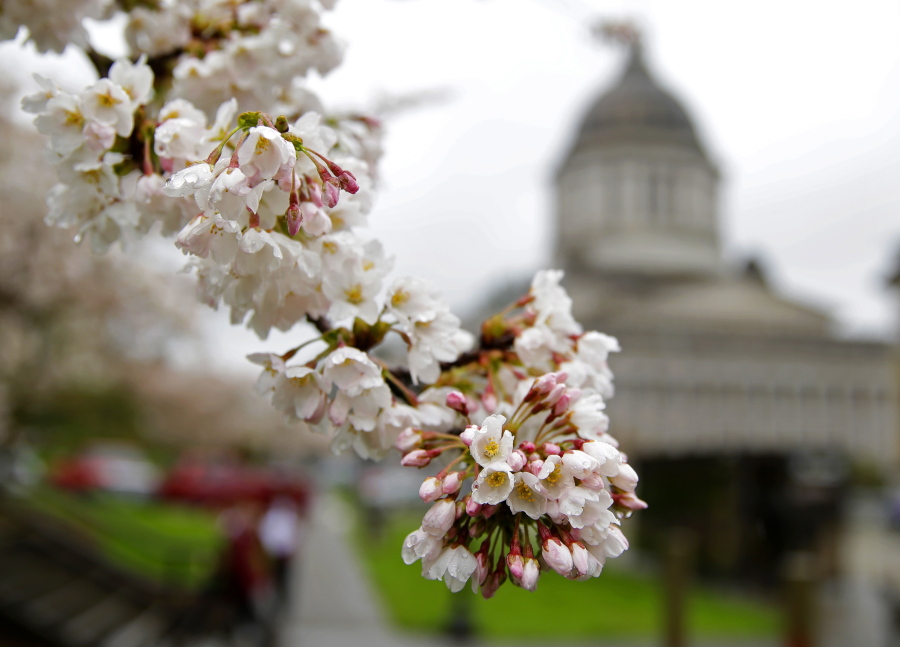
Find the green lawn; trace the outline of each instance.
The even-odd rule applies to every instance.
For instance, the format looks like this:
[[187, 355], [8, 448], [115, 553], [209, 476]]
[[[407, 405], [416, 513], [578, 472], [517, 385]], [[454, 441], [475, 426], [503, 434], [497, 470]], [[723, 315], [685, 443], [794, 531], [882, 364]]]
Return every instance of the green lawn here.
[[205, 510], [99, 494], [76, 496], [48, 487], [36, 489], [22, 502], [33, 510], [50, 515], [98, 547], [110, 562], [144, 577], [190, 589], [202, 586], [213, 573], [223, 540], [214, 515]]
[[[406, 567], [400, 556], [402, 541], [409, 532], [417, 527], [420, 519], [403, 514], [387, 521], [383, 540], [374, 543], [357, 533], [357, 539], [369, 571], [396, 626], [415, 632], [437, 632], [446, 627], [452, 604], [468, 604], [478, 635], [495, 639], [551, 639], [650, 638], [659, 635], [662, 624], [661, 584], [657, 579], [633, 573], [611, 561], [600, 577], [586, 582], [570, 582], [552, 572], [543, 574], [536, 592], [530, 593], [506, 583], [491, 600], [484, 600], [467, 588], [455, 599], [443, 583], [422, 579], [419, 563]], [[774, 608], [695, 587], [690, 596], [688, 625], [691, 635], [706, 638], [769, 638], [777, 635], [779, 619]]]

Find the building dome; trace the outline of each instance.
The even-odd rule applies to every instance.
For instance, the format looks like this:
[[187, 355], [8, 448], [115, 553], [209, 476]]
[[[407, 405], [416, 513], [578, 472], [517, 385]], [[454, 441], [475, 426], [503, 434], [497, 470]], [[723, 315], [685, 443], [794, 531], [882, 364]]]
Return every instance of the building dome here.
[[580, 146], [641, 140], [685, 145], [703, 153], [693, 125], [687, 113], [678, 100], [665, 90], [652, 78], [645, 65], [642, 47], [637, 42], [631, 46], [630, 59], [618, 82], [595, 101], [583, 120], [577, 140]]
[[557, 175], [559, 226], [556, 248], [557, 260], [566, 270], [664, 277], [694, 277], [715, 275], [721, 270], [718, 225], [718, 172], [701, 145], [690, 117], [677, 99], [659, 85], [646, 68], [641, 43], [631, 41], [629, 57], [620, 78], [589, 107], [575, 140]]

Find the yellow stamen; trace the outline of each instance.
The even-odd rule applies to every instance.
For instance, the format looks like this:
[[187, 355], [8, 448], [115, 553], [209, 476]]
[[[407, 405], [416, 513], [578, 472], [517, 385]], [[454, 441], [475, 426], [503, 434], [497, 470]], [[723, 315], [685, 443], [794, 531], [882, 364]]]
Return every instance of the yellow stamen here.
[[554, 470], [545, 479], [550, 485], [554, 485], [558, 482], [561, 477], [561, 469], [559, 464], [556, 464]]
[[108, 92], [102, 95], [98, 95], [97, 99], [99, 104], [104, 107], [112, 107], [116, 105], [122, 101], [114, 97]]
[[362, 294], [362, 290], [361, 285], [357, 284], [349, 288], [344, 291], [347, 302], [357, 305], [363, 302], [364, 298]]
[[499, 445], [496, 440], [491, 439], [484, 447], [483, 450], [483, 455], [487, 458], [492, 459], [499, 454]]
[[65, 124], [71, 126], [82, 126], [84, 122], [84, 118], [82, 114], [78, 111], [66, 111]]
[[526, 501], [530, 502], [534, 502], [534, 495], [532, 490], [524, 481], [520, 481], [516, 486], [516, 489], [520, 498]]
[[504, 486], [507, 480], [507, 476], [505, 472], [498, 472], [493, 473], [486, 477], [485, 482], [492, 487], [499, 487]]

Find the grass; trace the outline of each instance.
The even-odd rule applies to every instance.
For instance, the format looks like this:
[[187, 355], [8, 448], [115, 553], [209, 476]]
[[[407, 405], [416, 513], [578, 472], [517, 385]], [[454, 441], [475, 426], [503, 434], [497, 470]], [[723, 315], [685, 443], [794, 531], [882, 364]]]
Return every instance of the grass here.
[[30, 508], [53, 517], [93, 543], [112, 564], [146, 578], [192, 589], [200, 588], [214, 572], [224, 540], [217, 526], [215, 516], [208, 511], [100, 494], [77, 496], [46, 487], [36, 490], [23, 501]]
[[[494, 639], [595, 639], [599, 635], [607, 639], [625, 638], [646, 639], [660, 635], [663, 619], [661, 583], [658, 579], [632, 572], [612, 561], [600, 577], [586, 582], [570, 582], [552, 572], [542, 574], [537, 591], [530, 593], [506, 583], [490, 601], [474, 595], [467, 589], [454, 597], [442, 583], [423, 579], [419, 565], [406, 566], [399, 557], [403, 538], [418, 525], [420, 518], [403, 515], [386, 520], [382, 541], [372, 541], [357, 533], [357, 539], [367, 567], [395, 625], [403, 629], [423, 633], [439, 632], [447, 626], [453, 605], [468, 605], [478, 636]], [[778, 634], [779, 618], [774, 609], [762, 604], [695, 587], [690, 591], [688, 626], [692, 636], [704, 638], [741, 639], [772, 638]]]

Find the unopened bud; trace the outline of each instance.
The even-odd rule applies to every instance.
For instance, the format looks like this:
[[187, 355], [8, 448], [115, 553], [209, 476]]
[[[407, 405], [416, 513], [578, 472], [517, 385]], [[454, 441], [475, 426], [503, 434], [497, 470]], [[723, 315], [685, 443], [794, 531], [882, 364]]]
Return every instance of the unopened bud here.
[[627, 493], [614, 493], [612, 496], [614, 504], [617, 508], [626, 510], [630, 512], [645, 509], [649, 506], [646, 502], [640, 499], [632, 492]]
[[585, 546], [580, 542], [574, 542], [571, 546], [571, 550], [573, 558], [573, 566], [575, 573], [575, 577], [581, 577], [589, 574], [591, 570], [590, 565], [590, 556]]
[[496, 513], [500, 506], [495, 504], [484, 504], [481, 511], [482, 516], [486, 519], [490, 518], [494, 514]]
[[610, 478], [611, 483], [618, 488], [626, 492], [633, 492], [638, 482], [638, 475], [632, 467], [626, 463], [623, 463], [619, 466], [617, 475]]
[[556, 378], [554, 373], [545, 373], [535, 380], [524, 399], [525, 402], [530, 402], [540, 398], [550, 392], [556, 384]]
[[470, 495], [466, 495], [463, 500], [464, 504], [465, 504], [466, 512], [470, 517], [474, 517], [480, 514], [483, 507], [483, 504], [475, 502]]
[[524, 560], [524, 564], [523, 573], [520, 577], [519, 585], [524, 589], [530, 591], [534, 591], [536, 588], [540, 574], [540, 566], [538, 561], [532, 557], [526, 557]]
[[359, 186], [354, 176], [350, 172], [345, 170], [336, 176], [342, 189], [347, 192], [353, 194], [357, 193], [359, 189]]
[[415, 449], [404, 455], [401, 460], [401, 465], [406, 466], [422, 467], [427, 466], [430, 462], [432, 458], [429, 451], [422, 449]]
[[539, 476], [541, 469], [543, 465], [544, 461], [539, 459], [529, 461], [525, 470], [536, 476]]
[[441, 499], [436, 501], [424, 516], [422, 524], [422, 529], [427, 533], [431, 535], [440, 537], [446, 534], [448, 530], [452, 527], [455, 520], [455, 510], [456, 506], [454, 501], [450, 499]]
[[340, 186], [336, 179], [331, 176], [328, 180], [324, 181], [322, 186], [323, 192], [323, 202], [326, 207], [331, 208], [335, 207], [338, 203], [340, 195]]
[[423, 482], [419, 490], [419, 497], [425, 502], [431, 502], [436, 500], [443, 495], [442, 485], [441, 480], [434, 477], [428, 477]]
[[525, 455], [521, 450], [518, 449], [511, 452], [506, 462], [513, 472], [518, 472], [526, 465], [527, 459]]
[[506, 559], [510, 574], [515, 581], [519, 581], [524, 573], [524, 566], [525, 568], [524, 559], [520, 552], [516, 553], [510, 552]]
[[321, 186], [312, 180], [307, 183], [309, 200], [311, 202], [321, 209], [324, 205]]
[[548, 455], [561, 455], [562, 451], [558, 444], [550, 443], [544, 443], [541, 448], [544, 453]]
[[446, 406], [451, 409], [460, 413], [463, 415], [468, 416], [469, 411], [468, 408], [466, 398], [460, 391], [452, 391], [447, 394], [446, 401]]
[[553, 388], [544, 399], [545, 404], [549, 407], [555, 405], [563, 395], [566, 390], [565, 384], [556, 384]]
[[445, 476], [442, 482], [442, 489], [443, 493], [449, 495], [458, 492], [462, 484], [462, 480], [460, 472], [451, 472]]
[[302, 211], [297, 203], [292, 202], [289, 206], [285, 214], [288, 227], [289, 236], [295, 236], [300, 230], [303, 219]]
[[490, 599], [496, 592], [506, 579], [505, 571], [499, 571], [495, 570], [487, 576], [481, 587], [481, 593], [484, 599]]
[[573, 558], [572, 553], [558, 538], [550, 537], [543, 542], [542, 547], [542, 552], [544, 559], [551, 568], [561, 575], [568, 577], [573, 568]]
[[423, 440], [420, 432], [412, 427], [407, 427], [399, 434], [394, 444], [394, 447], [403, 453], [407, 453], [413, 449], [421, 446]]
[[559, 398], [553, 408], [552, 412], [554, 417], [562, 416], [567, 410], [572, 401], [572, 397], [567, 391]]
[[490, 571], [489, 556], [487, 549], [487, 542], [485, 542], [482, 549], [481, 549], [475, 553], [476, 565], [476, 569], [472, 576], [473, 580], [473, 587], [482, 585], [488, 576]]

